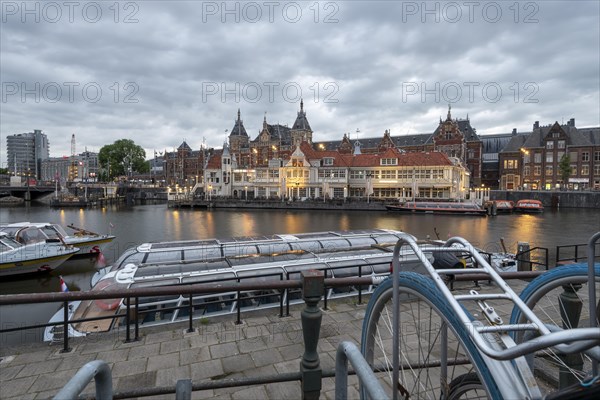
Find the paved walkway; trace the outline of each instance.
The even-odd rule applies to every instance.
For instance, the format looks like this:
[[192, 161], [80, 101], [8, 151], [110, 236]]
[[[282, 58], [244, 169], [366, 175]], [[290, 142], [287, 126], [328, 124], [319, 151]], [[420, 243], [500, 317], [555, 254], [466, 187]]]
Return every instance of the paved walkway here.
[[[273, 374], [299, 371], [299, 365], [304, 349], [300, 318], [301, 306], [295, 306], [288, 317], [278, 318], [278, 309], [265, 310], [243, 315], [243, 325], [234, 325], [234, 316], [213, 318], [203, 322], [195, 321], [196, 331], [188, 334], [183, 326], [178, 329], [157, 327], [141, 330], [141, 340], [124, 344], [124, 332], [70, 340], [71, 352], [61, 354], [62, 345], [35, 344], [24, 347], [3, 347], [0, 351], [0, 399], [43, 399], [53, 397], [83, 365], [92, 360], [104, 360], [111, 366], [114, 392], [126, 391], [145, 387], [174, 386], [179, 379], [191, 379], [194, 383], [209, 380], [245, 377], [255, 377]], [[356, 305], [356, 297], [329, 302], [329, 311], [324, 311], [318, 348], [323, 369], [335, 369], [335, 353], [338, 343], [350, 339], [358, 345], [366, 304]], [[250, 387], [243, 387], [193, 392], [193, 398], [236, 399], [292, 399], [301, 397], [300, 382], [289, 382]], [[323, 380], [322, 398], [334, 398], [334, 382], [332, 378]], [[92, 382], [83, 393], [92, 394], [96, 391]], [[146, 398], [157, 399], [174, 399], [173, 394]], [[356, 397], [355, 393], [350, 388], [349, 395]], [[349, 383], [356, 383], [351, 376]]]
[[[3, 347], [0, 351], [0, 399], [43, 399], [53, 397], [83, 365], [92, 360], [104, 360], [111, 366], [114, 392], [120, 392], [149, 387], [174, 386], [179, 379], [191, 379], [193, 383], [229, 378], [252, 377], [299, 371], [299, 364], [304, 348], [300, 320], [300, 310], [304, 307], [299, 305], [292, 309], [290, 317], [278, 318], [278, 309], [264, 310], [244, 315], [243, 325], [235, 325], [233, 315], [195, 322], [196, 332], [187, 333], [184, 326], [141, 329], [141, 340], [124, 344], [124, 332], [71, 340], [72, 352], [61, 354], [62, 345], [33, 344], [22, 347]], [[363, 319], [368, 298], [363, 298], [363, 305], [357, 305], [356, 297], [329, 302], [330, 310], [324, 311], [318, 348], [322, 369], [335, 369], [335, 353], [339, 343], [347, 339], [359, 345]], [[199, 391], [193, 393], [193, 399], [301, 399], [301, 390], [299, 381], [256, 386]], [[321, 398], [334, 399], [334, 378], [325, 378]], [[352, 375], [349, 379], [348, 398], [358, 398], [357, 378]], [[83, 393], [92, 395], [96, 388], [92, 382]], [[146, 398], [157, 399], [174, 399], [172, 394]], [[474, 285], [470, 282], [461, 285]]]

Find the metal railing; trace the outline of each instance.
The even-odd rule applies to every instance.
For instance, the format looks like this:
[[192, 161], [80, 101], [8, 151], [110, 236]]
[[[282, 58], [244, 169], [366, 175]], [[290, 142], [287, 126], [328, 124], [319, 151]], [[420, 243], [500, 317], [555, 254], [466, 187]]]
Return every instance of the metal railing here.
[[[593, 243], [590, 248], [590, 243], [582, 244], [566, 245], [556, 246], [556, 264], [573, 261], [574, 262], [587, 259], [590, 254], [592, 255], [592, 259], [600, 259], [600, 243]], [[569, 255], [564, 256], [565, 252]], [[589, 250], [594, 250], [593, 252]]]

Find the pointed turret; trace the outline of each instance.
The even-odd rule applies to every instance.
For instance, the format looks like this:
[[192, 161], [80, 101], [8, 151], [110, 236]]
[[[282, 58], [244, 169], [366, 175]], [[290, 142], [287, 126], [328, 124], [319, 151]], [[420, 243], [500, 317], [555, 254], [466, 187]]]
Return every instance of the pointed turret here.
[[305, 141], [312, 144], [312, 134], [313, 132], [307, 119], [306, 114], [303, 107], [303, 99], [301, 99], [300, 106], [300, 111], [297, 113], [297, 117], [292, 127], [292, 135], [293, 141], [295, 145], [299, 145], [301, 142]]

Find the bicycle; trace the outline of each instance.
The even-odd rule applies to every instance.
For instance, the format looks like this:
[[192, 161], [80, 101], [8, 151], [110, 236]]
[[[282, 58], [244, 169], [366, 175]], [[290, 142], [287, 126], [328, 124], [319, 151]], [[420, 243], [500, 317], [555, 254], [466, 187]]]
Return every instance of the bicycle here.
[[[523, 293], [523, 298], [516, 295], [472, 245], [462, 238], [451, 238], [441, 247], [419, 247], [412, 236], [407, 235], [398, 241], [394, 250], [393, 275], [378, 286], [372, 295], [366, 310], [362, 333], [361, 350], [366, 360], [382, 378], [380, 382], [391, 398], [441, 398], [458, 399], [466, 396], [498, 399], [543, 398], [546, 388], [540, 386], [532, 368], [532, 358], [544, 358], [550, 350], [566, 354], [585, 354], [587, 361], [583, 363], [597, 376], [597, 362], [600, 358], [600, 333], [596, 318], [589, 318], [591, 328], [562, 329], [548, 318], [538, 318], [531, 308], [542, 308], [541, 301], [558, 286], [587, 283], [583, 267], [572, 267], [556, 272], [551, 271], [534, 280]], [[482, 294], [473, 290], [463, 294], [454, 294], [448, 289], [442, 276], [473, 272], [485, 272], [497, 289], [495, 293]], [[470, 254], [476, 262], [477, 269], [434, 269], [424, 253], [440, 251]], [[420, 259], [429, 276], [401, 271], [400, 247], [407, 244]], [[512, 315], [507, 324], [490, 303]], [[600, 264], [591, 276], [600, 281]], [[590, 293], [590, 300], [595, 297], [595, 288]], [[600, 385], [590, 383], [591, 391]], [[361, 389], [361, 397], [366, 399], [366, 392]], [[590, 309], [595, 309], [595, 299]], [[600, 232], [592, 238], [600, 238]]]

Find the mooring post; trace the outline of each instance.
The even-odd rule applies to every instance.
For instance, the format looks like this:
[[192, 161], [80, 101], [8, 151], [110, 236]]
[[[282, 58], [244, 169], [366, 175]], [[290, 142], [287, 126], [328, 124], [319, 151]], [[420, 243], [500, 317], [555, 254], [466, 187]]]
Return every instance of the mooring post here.
[[[570, 329], [578, 327], [582, 309], [582, 305], [581, 300], [577, 293], [581, 289], [582, 285], [578, 284], [562, 285], [563, 291], [559, 296], [559, 307], [563, 325], [563, 329]], [[575, 354], [559, 355], [564, 362], [564, 367], [562, 363], [559, 368], [559, 389], [565, 388], [578, 382], [577, 378], [572, 372], [573, 370], [578, 371], [583, 371], [583, 359], [581, 354]]]
[[318, 399], [320, 395], [322, 374], [317, 348], [322, 317], [322, 313], [318, 305], [324, 291], [324, 275], [323, 271], [313, 270], [302, 271], [301, 277], [303, 298], [305, 302], [305, 307], [301, 314], [301, 318], [305, 348], [300, 365], [300, 370], [302, 377], [302, 399], [307, 400]]

